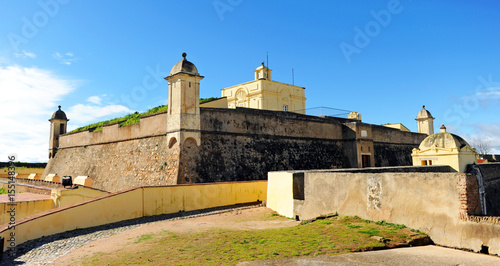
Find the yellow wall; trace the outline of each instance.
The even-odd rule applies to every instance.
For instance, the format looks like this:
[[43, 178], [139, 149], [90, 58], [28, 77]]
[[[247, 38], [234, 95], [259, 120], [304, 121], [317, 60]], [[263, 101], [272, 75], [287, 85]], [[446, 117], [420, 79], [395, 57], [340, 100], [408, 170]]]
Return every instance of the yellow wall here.
[[248, 182], [242, 183], [238, 182], [226, 183], [221, 183], [213, 185], [193, 185], [165, 187], [145, 187], [144, 200], [144, 208], [145, 216], [157, 215], [168, 213], [174, 213], [180, 211], [189, 211], [243, 203], [262, 201], [267, 198], [267, 181], [259, 181], [255, 182]]
[[200, 107], [219, 108], [228, 108], [227, 98], [225, 97], [217, 99], [211, 101], [200, 104]]
[[465, 173], [468, 164], [472, 164], [476, 162], [476, 155], [471, 152], [460, 152], [455, 150], [451, 151], [448, 149], [441, 149], [432, 149], [421, 151], [414, 148], [412, 155], [413, 166], [421, 166], [423, 161], [432, 161], [432, 165], [447, 165], [451, 166], [454, 170], [461, 173]]
[[[18, 178], [27, 178], [31, 173], [35, 173], [41, 175], [43, 174], [44, 168], [20, 168], [18, 169], [16, 168], [15, 172], [18, 173], [17, 179]], [[7, 168], [3, 168], [5, 169], [0, 169], [0, 177], [9, 177]]]
[[268, 185], [267, 189], [268, 199], [265, 206], [281, 214], [292, 219], [294, 214], [293, 207], [293, 174], [290, 172], [268, 172]]
[[[267, 200], [267, 181], [251, 181], [247, 182], [217, 183], [176, 186], [150, 187], [143, 187], [115, 193], [68, 206], [44, 212], [31, 219], [27, 217], [25, 221], [17, 221], [15, 232], [15, 240], [17, 244], [41, 237], [79, 228], [86, 228], [146, 216], [173, 213], [180, 211], [196, 210], [214, 207]], [[7, 224], [0, 229], [0, 235], [6, 239], [4, 250], [8, 247], [11, 230], [7, 229]]]
[[381, 125], [386, 127], [398, 129], [402, 131], [410, 132], [410, 130], [404, 126], [404, 125], [400, 123], [395, 123], [397, 124], [387, 124]]
[[56, 207], [62, 207], [80, 202], [93, 198], [109, 194], [110, 193], [98, 190], [80, 186], [76, 189], [58, 190], [52, 190], [51, 197]]
[[9, 212], [11, 208], [15, 208], [14, 216], [16, 220], [18, 220], [31, 215], [49, 210], [54, 208], [52, 199], [47, 199], [45, 200], [28, 201], [20, 202], [16, 202], [15, 206], [9, 205], [9, 203], [0, 203], [0, 224], [4, 224], [9, 222], [11, 216]]

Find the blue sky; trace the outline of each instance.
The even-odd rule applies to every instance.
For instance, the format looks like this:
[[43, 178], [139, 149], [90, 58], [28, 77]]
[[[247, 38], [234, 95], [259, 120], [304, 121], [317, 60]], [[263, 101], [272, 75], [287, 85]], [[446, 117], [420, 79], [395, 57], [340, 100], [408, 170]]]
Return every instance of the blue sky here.
[[500, 123], [498, 116], [500, 109], [500, 48], [500, 2], [490, 1], [277, 1], [242, 0], [166, 1], [95, 1], [60, 0], [16, 1], [0, 0], [0, 88], [2, 97], [0, 122], [3, 126], [0, 132], [0, 161], [7, 161], [7, 154], [16, 153], [21, 161], [48, 161], [49, 118], [60, 104], [69, 117], [69, 130], [91, 123], [120, 116], [135, 111], [142, 111], [167, 103], [167, 83], [163, 79], [185, 51], [203, 76], [200, 92], [201, 97], [220, 96], [220, 89], [252, 80], [254, 69], [269, 56], [269, 66], [273, 71], [273, 80], [292, 84], [292, 67], [295, 73], [294, 84], [306, 88], [306, 108], [327, 107], [361, 112], [364, 122], [376, 124], [401, 123], [416, 132], [415, 118], [423, 104], [434, 115], [436, 132], [442, 123], [452, 132], [471, 140], [476, 138], [488, 141], [494, 146], [494, 152], [500, 153]]

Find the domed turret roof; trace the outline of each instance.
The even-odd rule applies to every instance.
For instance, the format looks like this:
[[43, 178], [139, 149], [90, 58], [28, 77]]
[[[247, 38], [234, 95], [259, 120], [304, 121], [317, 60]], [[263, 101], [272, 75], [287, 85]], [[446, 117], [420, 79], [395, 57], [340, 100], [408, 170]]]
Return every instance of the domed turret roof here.
[[169, 76], [171, 76], [180, 73], [184, 73], [186, 74], [199, 76], [198, 70], [194, 64], [186, 60], [187, 53], [182, 53], [183, 59], [174, 65], [170, 72]]
[[428, 110], [425, 109], [425, 105], [423, 105], [423, 109], [420, 111], [419, 112], [416, 119], [418, 120], [419, 119], [424, 119], [433, 118], [431, 114]]
[[473, 150], [468, 143], [464, 139], [457, 135], [446, 132], [446, 128], [442, 125], [440, 133], [433, 134], [424, 139], [421, 143], [419, 147], [420, 150], [425, 150], [435, 146], [435, 147], [439, 148], [450, 149], [456, 149], [461, 150], [466, 146], [469, 150]]
[[59, 109], [53, 113], [52, 118], [48, 121], [55, 119], [64, 120], [68, 121], [67, 117], [66, 116], [65, 111], [64, 113], [61, 109], [61, 106], [59, 105], [58, 107]]

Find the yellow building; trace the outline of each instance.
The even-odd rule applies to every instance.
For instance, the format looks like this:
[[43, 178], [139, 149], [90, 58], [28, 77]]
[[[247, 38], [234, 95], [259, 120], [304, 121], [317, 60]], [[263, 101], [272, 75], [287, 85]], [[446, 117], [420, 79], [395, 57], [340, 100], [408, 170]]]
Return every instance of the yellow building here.
[[448, 165], [458, 172], [464, 173], [468, 164], [472, 164], [476, 162], [476, 152], [464, 139], [456, 135], [446, 132], [446, 127], [443, 125], [440, 133], [433, 134], [424, 139], [418, 148], [413, 149], [412, 154], [413, 166], [426, 165]]
[[227, 97], [228, 108], [244, 107], [249, 108], [262, 109], [278, 111], [287, 111], [305, 114], [305, 102], [306, 100], [304, 92], [305, 88], [274, 81], [271, 78], [271, 69], [267, 68], [264, 63], [255, 70], [255, 79], [252, 81], [221, 89], [222, 97]]
[[398, 129], [402, 131], [408, 132], [412, 132], [409, 129], [402, 124], [400, 123], [397, 123], [393, 124], [383, 124], [382, 126], [388, 127], [391, 128]]

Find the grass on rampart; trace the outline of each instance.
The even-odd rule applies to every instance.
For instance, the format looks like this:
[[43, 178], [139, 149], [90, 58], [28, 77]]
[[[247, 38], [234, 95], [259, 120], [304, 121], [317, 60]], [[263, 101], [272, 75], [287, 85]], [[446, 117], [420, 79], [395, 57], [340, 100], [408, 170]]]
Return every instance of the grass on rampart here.
[[[155, 235], [149, 234], [141, 236], [118, 252], [108, 253], [100, 252], [91, 257], [84, 259], [83, 263], [87, 265], [116, 265], [153, 263], [159, 265], [165, 265], [236, 264], [243, 261], [279, 259], [323, 255], [332, 255], [386, 247], [392, 247], [407, 243], [412, 239], [424, 236], [424, 234], [407, 228], [403, 225], [388, 224], [384, 222], [375, 223], [355, 217], [333, 217], [291, 227], [275, 229], [251, 230], [237, 230], [215, 229], [203, 232], [176, 233], [167, 231]], [[272, 219], [276, 217], [268, 217]]]
[[[95, 123], [78, 128], [70, 132], [71, 133], [83, 131], [87, 130], [91, 130], [95, 132], [102, 131], [103, 126], [109, 124], [118, 123], [120, 127], [134, 124], [140, 122], [140, 117], [168, 110], [168, 105], [162, 105], [149, 109], [148, 111], [141, 113], [137, 112], [121, 117], [108, 120]], [[216, 97], [212, 97], [208, 98], [200, 98], [200, 104], [206, 102], [217, 99]]]

